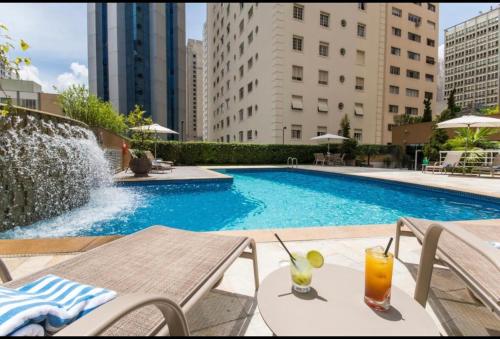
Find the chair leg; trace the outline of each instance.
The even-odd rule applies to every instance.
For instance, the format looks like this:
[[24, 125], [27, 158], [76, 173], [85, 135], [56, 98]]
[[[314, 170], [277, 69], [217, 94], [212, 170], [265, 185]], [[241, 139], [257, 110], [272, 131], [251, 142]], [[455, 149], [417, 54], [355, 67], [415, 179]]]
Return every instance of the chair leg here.
[[257, 250], [255, 240], [252, 239], [250, 245], [252, 252], [252, 256], [253, 266], [254, 276], [255, 290], [258, 290], [260, 282], [259, 284], [258, 264], [257, 259]]
[[395, 244], [394, 257], [397, 259], [399, 259], [399, 249], [401, 233], [401, 227], [403, 226], [403, 222], [400, 220], [398, 220], [396, 225], [396, 229]]

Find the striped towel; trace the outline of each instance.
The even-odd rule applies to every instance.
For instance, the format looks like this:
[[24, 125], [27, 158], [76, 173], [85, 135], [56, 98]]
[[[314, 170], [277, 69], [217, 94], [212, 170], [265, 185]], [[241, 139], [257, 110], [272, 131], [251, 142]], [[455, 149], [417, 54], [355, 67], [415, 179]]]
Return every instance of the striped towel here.
[[48, 333], [54, 333], [78, 318], [116, 297], [116, 292], [101, 288], [81, 284], [52, 275], [48, 275], [17, 289], [10, 289], [0, 286], [0, 336], [8, 335], [30, 324], [41, 324]]

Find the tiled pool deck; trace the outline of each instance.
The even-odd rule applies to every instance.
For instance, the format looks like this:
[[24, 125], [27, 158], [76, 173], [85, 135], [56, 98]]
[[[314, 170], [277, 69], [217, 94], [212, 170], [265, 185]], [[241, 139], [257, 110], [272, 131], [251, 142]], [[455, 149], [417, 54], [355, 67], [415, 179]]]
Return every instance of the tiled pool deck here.
[[[259, 313], [254, 296], [251, 264], [245, 260], [238, 260], [227, 272], [221, 285], [205, 297], [188, 315], [191, 329], [194, 335], [272, 335]], [[394, 235], [395, 225], [361, 225], [352, 227], [321, 227], [280, 229], [280, 235], [295, 250], [318, 249], [325, 255], [326, 263], [343, 265], [362, 271], [364, 267], [364, 248], [385, 243], [388, 237]], [[431, 298], [427, 309], [438, 325], [443, 334], [468, 335], [500, 335], [500, 321], [469, 296], [463, 284], [449, 270], [438, 266], [434, 271]], [[0, 252], [15, 279], [65, 260], [83, 251], [114, 239], [113, 237], [90, 237], [55, 240], [2, 240]], [[316, 170], [424, 185], [500, 198], [500, 179], [454, 175], [426, 174], [407, 170], [346, 167], [305, 166], [298, 166], [304, 170]], [[133, 178], [132, 173], [119, 173], [116, 177], [117, 181], [171, 180], [231, 180], [229, 176], [210, 170], [220, 168], [279, 168], [284, 166], [209, 166], [203, 167], [188, 166], [175, 168], [171, 173], [153, 174], [148, 178]], [[274, 239], [272, 230], [255, 230], [251, 231], [228, 231], [219, 233], [250, 236], [257, 240], [259, 268], [261, 281], [270, 273], [280, 266], [280, 261], [286, 260], [286, 254]], [[414, 238], [402, 237], [400, 260], [395, 263], [393, 283], [413, 296], [417, 268], [421, 247]], [[500, 220], [483, 220], [478, 222], [500, 225]]]

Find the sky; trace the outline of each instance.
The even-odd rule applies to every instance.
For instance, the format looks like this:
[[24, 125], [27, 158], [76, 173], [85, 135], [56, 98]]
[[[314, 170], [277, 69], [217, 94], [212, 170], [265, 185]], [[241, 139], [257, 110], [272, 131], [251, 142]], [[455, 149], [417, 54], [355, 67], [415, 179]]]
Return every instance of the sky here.
[[[20, 76], [24, 79], [33, 80], [41, 84], [44, 92], [54, 92], [64, 89], [73, 84], [88, 84], [87, 53], [87, 40], [86, 3], [0, 3], [0, 23], [6, 24], [12, 37], [16, 40], [21, 38], [28, 42], [30, 47], [26, 53], [21, 53], [18, 48], [16, 56], [27, 56], [31, 58], [32, 65], [22, 68]], [[444, 29], [464, 21], [476, 15], [481, 11], [488, 11], [491, 6], [496, 7], [499, 3], [479, 3], [440, 3], [440, 44], [443, 44], [443, 35]], [[191, 38], [201, 40], [206, 13], [206, 3], [186, 3], [186, 39]]]

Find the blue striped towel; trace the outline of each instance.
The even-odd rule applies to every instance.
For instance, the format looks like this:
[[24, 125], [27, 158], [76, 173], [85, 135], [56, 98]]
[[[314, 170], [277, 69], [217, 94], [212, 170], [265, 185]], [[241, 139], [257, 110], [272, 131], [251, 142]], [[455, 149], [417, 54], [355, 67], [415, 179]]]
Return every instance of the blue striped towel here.
[[9, 335], [27, 325], [32, 324], [41, 324], [48, 333], [54, 333], [78, 318], [116, 297], [116, 292], [105, 289], [82, 284], [61, 278], [54, 275], [47, 275], [33, 282], [27, 284], [17, 289], [11, 289], [0, 286], [0, 336]]

